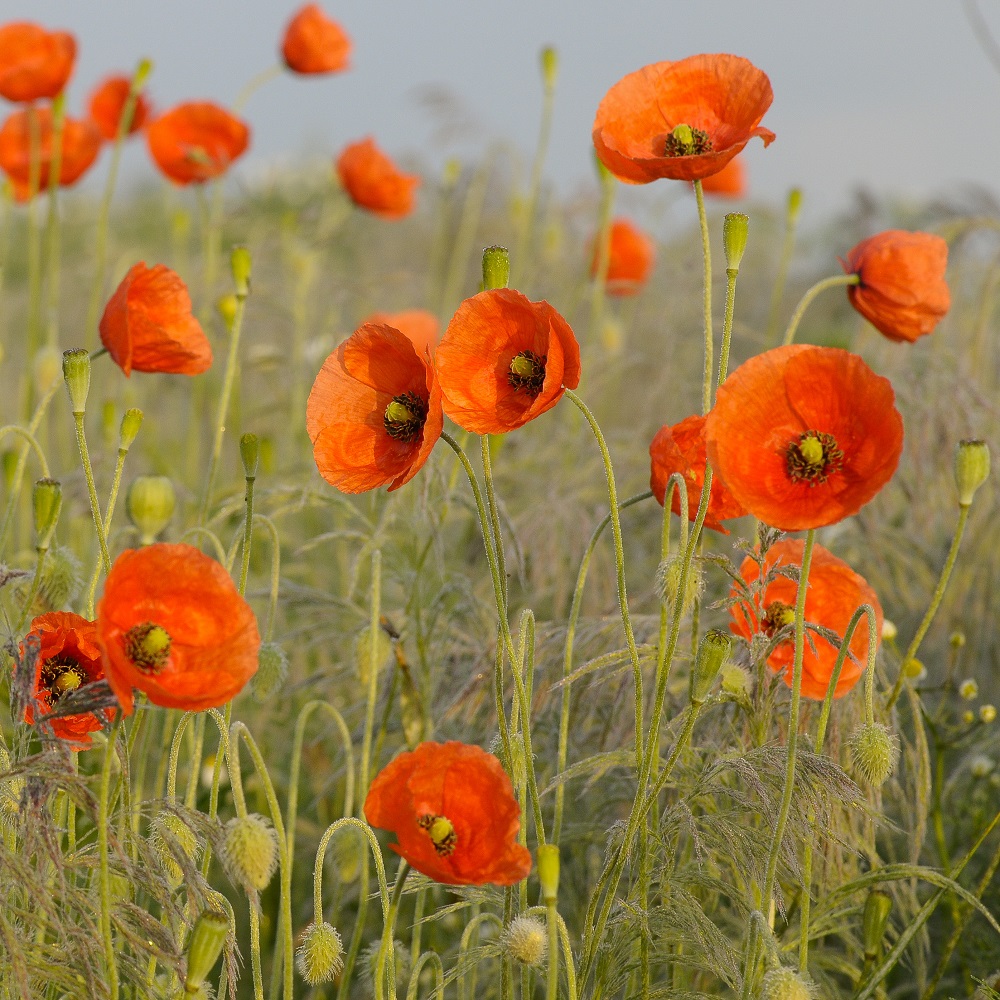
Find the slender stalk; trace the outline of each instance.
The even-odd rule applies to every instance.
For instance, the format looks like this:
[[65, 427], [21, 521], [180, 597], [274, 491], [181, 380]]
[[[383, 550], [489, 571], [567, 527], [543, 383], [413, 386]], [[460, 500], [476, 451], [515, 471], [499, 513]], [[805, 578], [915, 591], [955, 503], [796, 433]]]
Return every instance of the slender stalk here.
[[111, 764], [123, 716], [117, 713], [107, 740], [101, 775], [97, 837], [98, 845], [101, 903], [100, 918], [105, 960], [105, 966], [111, 1000], [117, 1000], [119, 993], [119, 977], [115, 958], [111, 919], [111, 891], [108, 853], [109, 803]]
[[707, 414], [711, 408], [714, 365], [714, 343], [712, 309], [712, 279], [710, 239], [702, 183], [697, 179], [693, 184], [696, 197], [702, 241], [704, 278], [703, 283], [703, 309], [704, 339], [703, 413]]
[[58, 318], [60, 267], [60, 234], [58, 204], [58, 194], [62, 160], [65, 116], [65, 99], [61, 95], [52, 102], [52, 147], [48, 181], [48, 208], [46, 224], [46, 301], [45, 305], [46, 325], [46, 338], [48, 346], [55, 348], [58, 342]]
[[110, 572], [111, 563], [104, 531], [104, 525], [96, 490], [96, 486], [88, 450], [84, 426], [84, 412], [77, 412], [73, 414], [76, 427], [77, 442], [88, 487], [92, 516], [98, 539], [105, 573]]
[[796, 232], [800, 209], [801, 193], [798, 189], [793, 189], [789, 194], [787, 207], [785, 232], [778, 270], [773, 288], [764, 343], [771, 345], [777, 337], [779, 316], [794, 248]]
[[386, 979], [388, 975], [388, 1000], [396, 1000], [396, 979], [394, 967], [394, 931], [401, 897], [409, 867], [406, 861], [401, 859], [389, 902], [388, 913], [383, 922], [383, 931], [375, 968], [375, 992], [376, 1000], [381, 1000], [385, 997]]
[[245, 513], [240, 577], [238, 588], [240, 594], [245, 596], [249, 568], [254, 518], [253, 506], [254, 500], [254, 490], [255, 476], [246, 476]]
[[31, 375], [40, 340], [42, 275], [41, 233], [38, 222], [38, 208], [36, 203], [41, 173], [41, 135], [37, 110], [33, 102], [27, 106], [30, 151], [26, 249], [28, 278], [28, 311], [26, 352], [27, 366], [27, 382], [23, 417], [26, 421], [34, 403], [34, 383]]
[[[112, 484], [103, 524], [103, 536], [106, 546], [115, 509], [123, 471], [124, 462], [128, 452], [128, 448], [119, 448]], [[97, 560], [93, 569], [87, 593], [87, 608], [88, 618], [93, 619], [95, 602], [96, 589], [102, 566], [102, 560]]]
[[859, 284], [861, 278], [856, 274], [844, 274], [831, 276], [816, 283], [802, 296], [791, 318], [782, 342], [782, 346], [787, 346], [793, 343], [800, 322], [808, 307], [819, 294], [828, 288], [849, 286]]
[[727, 377], [734, 313], [736, 284], [738, 276], [738, 269], [732, 268], [726, 268], [727, 284], [722, 341], [717, 386], [721, 386]]
[[276, 63], [256, 75], [247, 82], [239, 93], [233, 105], [233, 110], [238, 114], [242, 113], [251, 96], [260, 88], [283, 73], [285, 69], [284, 63]]
[[610, 259], [610, 241], [616, 181], [615, 177], [598, 161], [597, 165], [600, 181], [600, 198], [598, 213], [596, 240], [597, 264], [593, 277], [591, 293], [591, 304], [588, 331], [588, 342], [594, 343], [598, 337], [606, 299], [606, 282]]

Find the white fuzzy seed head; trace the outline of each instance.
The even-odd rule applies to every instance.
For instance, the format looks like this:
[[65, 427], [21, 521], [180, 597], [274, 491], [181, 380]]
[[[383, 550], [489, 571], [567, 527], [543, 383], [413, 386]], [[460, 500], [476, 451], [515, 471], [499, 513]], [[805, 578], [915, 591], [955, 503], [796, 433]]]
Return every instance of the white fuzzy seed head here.
[[523, 965], [531, 967], [538, 967], [544, 964], [548, 950], [548, 933], [546, 925], [535, 917], [521, 915], [513, 919], [503, 932], [502, 945], [506, 953]]
[[815, 1000], [817, 994], [813, 984], [791, 968], [784, 967], [771, 970], [764, 977], [761, 993], [761, 1000]]

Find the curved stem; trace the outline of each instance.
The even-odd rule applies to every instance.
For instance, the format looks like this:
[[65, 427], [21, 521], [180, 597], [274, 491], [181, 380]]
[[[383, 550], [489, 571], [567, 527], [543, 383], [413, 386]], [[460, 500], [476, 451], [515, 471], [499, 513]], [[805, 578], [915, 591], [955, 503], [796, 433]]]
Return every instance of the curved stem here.
[[385, 995], [386, 975], [389, 979], [388, 1000], [396, 1000], [396, 979], [394, 967], [394, 934], [399, 905], [409, 866], [405, 860], [400, 859], [396, 878], [383, 924], [383, 932], [375, 967], [375, 992], [376, 1000], [381, 1000]]
[[425, 965], [433, 963], [434, 971], [434, 979], [433, 994], [437, 1000], [444, 1000], [444, 968], [440, 957], [436, 952], [426, 951], [419, 955], [417, 959], [414, 961], [407, 990], [406, 1000], [417, 1000], [420, 979]]
[[49, 469], [45, 455], [34, 435], [23, 428], [19, 425], [6, 425], [0, 428], [0, 439], [8, 434], [14, 434], [22, 438], [30, 447], [33, 451], [39, 463], [40, 470], [42, 474], [41, 478], [50, 478]]
[[856, 285], [860, 283], [860, 276], [852, 273], [831, 276], [816, 283], [802, 296], [791, 318], [782, 342], [782, 346], [788, 346], [793, 342], [800, 322], [808, 307], [819, 294], [828, 288]]
[[241, 567], [238, 590], [241, 595], [245, 595], [249, 568], [254, 518], [253, 507], [255, 477], [248, 475], [245, 479], [246, 485], [244, 529], [243, 533]]
[[697, 179], [693, 184], [696, 197], [702, 241], [704, 278], [703, 283], [704, 363], [703, 386], [703, 413], [707, 414], [711, 408], [712, 390], [714, 366], [714, 344], [712, 310], [712, 277], [710, 239], [702, 183]]
[[464, 957], [468, 951], [471, 943], [473, 934], [477, 931], [480, 924], [490, 922], [494, 924], [498, 931], [503, 931], [503, 923], [497, 915], [488, 911], [474, 915], [467, 923], [463, 931], [460, 941], [457, 966], [459, 970], [458, 977], [458, 1000], [467, 1000], [467, 977], [470, 965], [464, 961]]
[[281, 75], [285, 71], [284, 63], [276, 63], [254, 76], [247, 82], [239, 93], [233, 105], [233, 111], [240, 115], [252, 95], [264, 85]]
[[[107, 543], [123, 472], [123, 465], [129, 449], [119, 448], [112, 484], [103, 524], [103, 535], [106, 545]], [[97, 561], [92, 572], [87, 594], [87, 609], [88, 618], [93, 619], [96, 589], [101, 569], [101, 561]]]
[[225, 566], [228, 562], [226, 552], [220, 540], [216, 534], [209, 529], [203, 526], [193, 526], [185, 531], [181, 537], [181, 542], [191, 537], [204, 537], [212, 544], [217, 561]]

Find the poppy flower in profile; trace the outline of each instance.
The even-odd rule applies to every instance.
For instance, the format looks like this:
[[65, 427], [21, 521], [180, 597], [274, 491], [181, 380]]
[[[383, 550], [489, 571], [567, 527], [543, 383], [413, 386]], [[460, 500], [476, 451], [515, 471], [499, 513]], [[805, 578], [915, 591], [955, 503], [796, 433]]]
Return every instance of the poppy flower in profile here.
[[736, 156], [722, 170], [703, 179], [702, 188], [704, 194], [725, 199], [739, 199], [745, 197], [747, 190], [747, 185], [745, 164], [741, 156]]
[[[878, 598], [868, 583], [847, 564], [820, 545], [814, 544], [807, 587], [804, 618], [806, 622], [826, 628], [842, 638], [853, 615], [862, 604], [871, 604], [876, 616], [876, 634], [880, 639], [883, 614]], [[744, 598], [730, 607], [732, 631], [749, 641], [759, 631], [771, 638], [784, 626], [793, 623], [798, 591], [798, 583], [782, 575], [776, 576], [761, 590], [752, 586], [760, 578], [760, 567], [755, 559], [749, 556], [743, 562], [739, 573], [749, 588], [744, 592], [734, 585], [730, 596]], [[839, 649], [814, 631], [804, 644], [801, 694], [815, 700], [825, 698]], [[834, 694], [839, 699], [853, 688], [865, 669], [868, 655], [868, 627], [863, 618], [855, 631]], [[775, 567], [802, 565], [804, 541], [782, 539], [769, 548], [764, 558], [764, 577]], [[774, 672], [783, 671], [786, 684], [791, 685], [794, 662], [794, 643], [790, 638], [778, 645], [768, 658], [768, 665]]]
[[[26, 708], [24, 721], [30, 724], [46, 716], [63, 696], [85, 685], [104, 678], [101, 652], [95, 623], [70, 612], [52, 612], [34, 617], [28, 635], [36, 637], [41, 645], [36, 665], [34, 703]], [[95, 714], [88, 712], [53, 718], [50, 722], [54, 735], [73, 744], [76, 751], [84, 749], [91, 744], [89, 733], [102, 729], [102, 720]], [[105, 710], [103, 714], [110, 720], [111, 711]]]
[[255, 615], [221, 564], [188, 544], [155, 543], [140, 549], [123, 551], [112, 565], [97, 612], [97, 634], [103, 650], [106, 676], [126, 716], [134, 710], [133, 688], [141, 691], [157, 706], [194, 711], [220, 706], [235, 697], [256, 671], [260, 641]]
[[193, 315], [191, 299], [183, 281], [174, 271], [160, 264], [148, 269], [143, 261], [130, 269], [106, 305], [99, 327], [102, 344], [127, 377], [134, 371], [193, 375], [208, 371], [212, 362], [212, 350], [199, 322]]
[[[705, 416], [693, 415], [672, 426], [666, 424], [657, 432], [649, 448], [651, 463], [650, 489], [662, 507], [665, 501], [667, 483], [671, 475], [679, 472], [687, 484], [689, 520], [693, 522], [696, 518], [706, 467]], [[728, 535], [728, 530], [722, 525], [722, 521], [745, 516], [746, 512], [716, 475], [712, 483], [704, 526]], [[672, 500], [672, 511], [680, 516], [680, 499], [675, 489]]]
[[[655, 263], [656, 247], [653, 240], [627, 219], [620, 218], [613, 221], [610, 228], [608, 266], [606, 276], [607, 293], [614, 296], [628, 296], [636, 294], [649, 277]], [[591, 253], [591, 277], [596, 276], [599, 265], [599, 246], [594, 242]]]
[[427, 310], [413, 309], [392, 313], [375, 313], [366, 318], [364, 322], [391, 326], [403, 333], [413, 344], [419, 354], [429, 353], [433, 356], [440, 334], [440, 326], [437, 316]]
[[945, 279], [948, 251], [944, 238], [928, 233], [890, 230], [878, 234], [856, 245], [841, 262], [846, 273], [859, 275], [860, 283], [848, 287], [848, 297], [853, 307], [890, 340], [911, 342], [931, 332], [950, 307], [950, 292]]
[[654, 63], [626, 76], [609, 90], [597, 109], [592, 135], [598, 158], [616, 178], [629, 183], [647, 183], [660, 178], [695, 181], [719, 172], [757, 135], [768, 145], [776, 138], [773, 132], [759, 125], [774, 97], [768, 76], [743, 57], [721, 54], [693, 56], [676, 62]]
[[188, 102], [179, 105], [154, 120], [145, 131], [151, 156], [163, 174], [179, 185], [203, 182], [221, 175], [249, 148], [250, 128], [241, 120], [223, 108], [211, 102]]
[[355, 204], [385, 218], [402, 218], [410, 213], [414, 206], [414, 192], [421, 182], [421, 177], [402, 173], [395, 165], [376, 145], [373, 139], [369, 137], [358, 142], [350, 144], [342, 151], [335, 164], [337, 174], [344, 189]]
[[721, 386], [704, 428], [710, 463], [738, 502], [761, 521], [783, 531], [800, 531], [835, 523], [858, 512], [894, 476], [903, 448], [903, 425], [889, 380], [873, 372], [858, 355], [832, 347], [792, 344], [757, 355], [738, 367]]
[[478, 434], [501, 434], [519, 427], [555, 406], [566, 388], [576, 389], [580, 378], [580, 350], [572, 330], [564, 318], [546, 301], [532, 302], [515, 290], [504, 288], [484, 291], [460, 304], [437, 349], [436, 362], [445, 413], [461, 427]]
[[[89, 117], [106, 141], [117, 140], [119, 126], [131, 88], [132, 82], [128, 76], [112, 76], [103, 80], [91, 94], [89, 101]], [[130, 124], [125, 134], [130, 136], [144, 128], [152, 113], [152, 109], [150, 103], [143, 94], [138, 93]]]
[[[38, 191], [45, 191], [49, 185], [54, 143], [53, 117], [51, 107], [17, 110], [0, 127], [0, 167], [10, 179], [17, 201], [27, 201], [30, 195], [31, 165], [31, 131], [29, 114], [34, 113], [37, 123], [40, 157], [39, 162]], [[58, 182], [62, 187], [74, 184], [94, 163], [101, 149], [101, 136], [90, 122], [65, 117], [63, 121]]]
[[411, 752], [402, 752], [373, 779], [363, 810], [369, 825], [395, 833], [398, 843], [389, 845], [416, 870], [438, 882], [450, 885], [513, 885], [527, 877], [531, 869], [531, 854], [516, 839], [520, 824], [520, 811], [511, 783], [499, 760], [479, 747], [455, 741], [445, 743], [423, 742]]
[[300, 9], [287, 25], [282, 45], [282, 57], [288, 69], [300, 74], [324, 74], [349, 69], [349, 57], [351, 50], [351, 41], [338, 23], [329, 18], [317, 4], [309, 3]]
[[317, 466], [323, 478], [345, 493], [361, 493], [387, 484], [390, 492], [410, 481], [425, 463], [443, 428], [441, 394], [428, 349], [417, 345], [402, 331], [386, 324], [365, 323], [327, 358], [315, 380], [307, 404], [307, 432], [312, 442]]
[[54, 98], [63, 90], [74, 68], [77, 42], [71, 33], [60, 31], [48, 31], [38, 25], [27, 22], [16, 22], [0, 26], [0, 95], [10, 101], [24, 103], [45, 98]]

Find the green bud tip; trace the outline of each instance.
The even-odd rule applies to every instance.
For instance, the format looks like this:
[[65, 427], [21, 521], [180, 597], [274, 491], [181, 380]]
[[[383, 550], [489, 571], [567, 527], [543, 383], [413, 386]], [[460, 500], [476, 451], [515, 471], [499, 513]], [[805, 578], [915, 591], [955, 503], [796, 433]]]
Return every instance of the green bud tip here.
[[204, 983], [219, 957], [230, 931], [229, 919], [224, 913], [209, 910], [203, 912], [197, 919], [190, 937], [187, 952], [187, 971], [184, 984], [186, 992], [194, 992]]
[[959, 631], [954, 631], [950, 637], [949, 641], [952, 647], [956, 649], [962, 648], [966, 643], [966, 638], [963, 632]]
[[559, 848], [554, 843], [538, 846], [537, 857], [537, 866], [542, 898], [547, 901], [556, 899], [558, 892], [560, 867]]
[[725, 216], [723, 229], [724, 247], [728, 270], [738, 271], [747, 244], [749, 221], [748, 216], [742, 213], [730, 213]]
[[88, 350], [81, 348], [66, 350], [63, 354], [63, 375], [69, 395], [72, 408], [74, 414], [83, 414], [85, 410], [90, 383], [91, 360]]
[[510, 272], [509, 250], [501, 246], [492, 246], [484, 249], [482, 260], [483, 284], [484, 290], [491, 290], [508, 287]]
[[865, 958], [872, 961], [879, 953], [884, 937], [892, 907], [892, 899], [887, 891], [880, 889], [872, 889], [866, 898], [863, 914], [862, 927]]
[[119, 448], [126, 451], [130, 448], [136, 437], [143, 421], [143, 410], [136, 408], [129, 408], [124, 414], [121, 422], [119, 436]]
[[51, 478], [42, 478], [35, 483], [33, 491], [33, 506], [34, 524], [36, 535], [36, 546], [40, 549], [47, 549], [58, 520], [62, 503], [61, 483]]
[[235, 247], [231, 254], [231, 266], [232, 274], [235, 285], [235, 291], [238, 298], [246, 298], [250, 291], [251, 255], [245, 247]]
[[795, 187], [789, 191], [787, 203], [787, 208], [788, 220], [793, 225], [797, 220], [801, 210], [803, 194], [800, 188]]
[[544, 965], [548, 952], [548, 936], [546, 924], [535, 917], [522, 914], [514, 918], [505, 929], [501, 937], [501, 945], [506, 953], [520, 964], [529, 967], [538, 967]]
[[148, 58], [142, 58], [138, 64], [132, 80], [132, 87], [135, 92], [141, 90], [151, 73], [154, 67], [153, 61]]
[[129, 489], [126, 499], [126, 507], [128, 515], [133, 524], [139, 531], [143, 544], [151, 544], [159, 533], [167, 526], [173, 514], [176, 504], [176, 496], [171, 480], [164, 476], [142, 476], [135, 479]]
[[891, 641], [897, 638], [898, 633], [898, 629], [894, 622], [888, 619], [884, 619], [881, 632], [881, 638], [885, 641]]
[[970, 506], [976, 492], [988, 478], [990, 473], [990, 453], [988, 445], [983, 440], [963, 440], [958, 445], [955, 458], [955, 476], [960, 506], [965, 507]]
[[856, 768], [868, 783], [875, 787], [881, 786], [893, 771], [898, 755], [898, 740], [887, 727], [879, 723], [866, 723], [853, 733], [850, 739], [850, 750]]
[[240, 451], [246, 478], [251, 479], [255, 478], [258, 464], [259, 453], [258, 440], [257, 435], [250, 433], [245, 433], [240, 440]]
[[235, 322], [238, 309], [238, 300], [236, 295], [229, 294], [221, 297], [216, 303], [216, 309], [220, 317], [223, 321], [227, 329], [231, 331]]
[[282, 687], [288, 675], [288, 658], [281, 646], [273, 642], [266, 642], [261, 644], [258, 654], [258, 668], [251, 680], [251, 691], [255, 699], [260, 702], [265, 702]]
[[545, 46], [541, 51], [540, 58], [543, 80], [544, 84], [547, 89], [551, 89], [555, 86], [558, 70], [558, 57], [557, 50], [552, 46]]
[[729, 632], [718, 630], [709, 630], [699, 644], [695, 665], [690, 676], [690, 699], [693, 704], [700, 705], [705, 701], [723, 664], [731, 655], [733, 647], [733, 639]]

